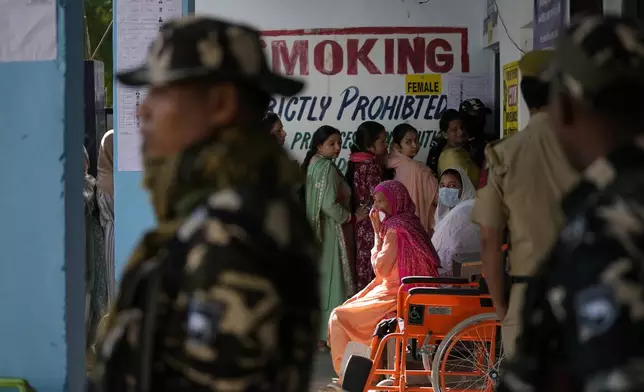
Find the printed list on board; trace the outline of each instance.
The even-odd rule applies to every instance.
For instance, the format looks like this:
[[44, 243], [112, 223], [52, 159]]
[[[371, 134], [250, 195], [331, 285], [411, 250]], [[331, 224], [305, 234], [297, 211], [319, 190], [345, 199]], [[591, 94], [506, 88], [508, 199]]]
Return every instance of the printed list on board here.
[[[151, 43], [156, 37], [160, 27], [165, 21], [182, 16], [182, 0], [118, 0], [116, 4], [115, 39], [117, 44], [116, 48], [116, 67], [118, 71], [137, 67], [144, 63]], [[139, 131], [140, 124], [137, 115], [138, 108], [144, 98], [146, 93], [145, 89], [117, 85], [115, 91], [116, 97], [115, 130], [117, 134], [118, 162], [117, 167], [119, 171], [142, 171], [141, 153], [141, 139]]]

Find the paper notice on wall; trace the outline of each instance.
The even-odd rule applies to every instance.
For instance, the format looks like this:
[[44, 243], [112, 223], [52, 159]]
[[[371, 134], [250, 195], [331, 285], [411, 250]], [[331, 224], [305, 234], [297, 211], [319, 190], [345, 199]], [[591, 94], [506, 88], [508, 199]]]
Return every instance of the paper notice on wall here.
[[472, 98], [479, 98], [488, 108], [493, 108], [495, 104], [494, 99], [494, 87], [492, 79], [489, 75], [451, 74], [447, 74], [444, 79], [444, 84], [447, 88], [446, 92], [448, 101], [448, 108], [458, 110], [460, 103], [465, 100]]
[[[145, 62], [149, 47], [152, 42], [156, 37], [160, 27], [165, 21], [182, 16], [182, 0], [118, 0], [116, 8], [116, 67], [119, 71], [139, 66]], [[115, 91], [116, 99], [116, 112], [115, 127], [117, 134], [117, 152], [118, 158], [117, 167], [119, 171], [142, 171], [141, 150], [140, 124], [137, 114], [138, 108], [145, 96], [145, 89], [137, 88], [131, 88], [118, 84]]]
[[57, 59], [57, 33], [56, 0], [0, 0], [0, 62], [35, 61], [45, 61]]

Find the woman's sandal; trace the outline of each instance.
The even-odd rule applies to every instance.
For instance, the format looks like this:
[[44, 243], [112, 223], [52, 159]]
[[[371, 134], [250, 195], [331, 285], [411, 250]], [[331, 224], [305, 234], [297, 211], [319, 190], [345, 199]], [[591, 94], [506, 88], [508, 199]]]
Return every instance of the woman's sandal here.
[[382, 387], [390, 387], [394, 385], [394, 378], [393, 380], [392, 376], [381, 381], [377, 384], [377, 386]]
[[338, 379], [333, 379], [333, 381], [327, 385], [319, 389], [318, 388], [318, 392], [342, 392], [342, 389], [339, 383]]
[[321, 340], [319, 341], [317, 346], [319, 351], [320, 351], [324, 352], [329, 350], [329, 347], [327, 342]]

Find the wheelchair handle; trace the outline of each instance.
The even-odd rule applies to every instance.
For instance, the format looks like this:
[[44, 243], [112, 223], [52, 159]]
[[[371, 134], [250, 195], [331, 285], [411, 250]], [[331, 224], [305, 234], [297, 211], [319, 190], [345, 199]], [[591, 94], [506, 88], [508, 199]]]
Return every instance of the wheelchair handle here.
[[472, 283], [466, 278], [450, 277], [438, 277], [416, 276], [409, 276], [401, 279], [401, 283], [404, 285], [409, 284], [435, 284], [458, 285], [468, 285]]

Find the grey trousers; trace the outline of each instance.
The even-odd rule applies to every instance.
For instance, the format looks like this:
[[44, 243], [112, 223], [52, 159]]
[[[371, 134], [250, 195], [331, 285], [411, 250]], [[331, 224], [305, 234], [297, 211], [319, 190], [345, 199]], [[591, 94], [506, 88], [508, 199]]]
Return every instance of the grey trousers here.
[[100, 220], [103, 228], [105, 239], [105, 260], [107, 268], [107, 279], [108, 307], [111, 307], [116, 296], [116, 279], [115, 272], [114, 249], [114, 198], [110, 195], [98, 190], [98, 202], [100, 213]]

